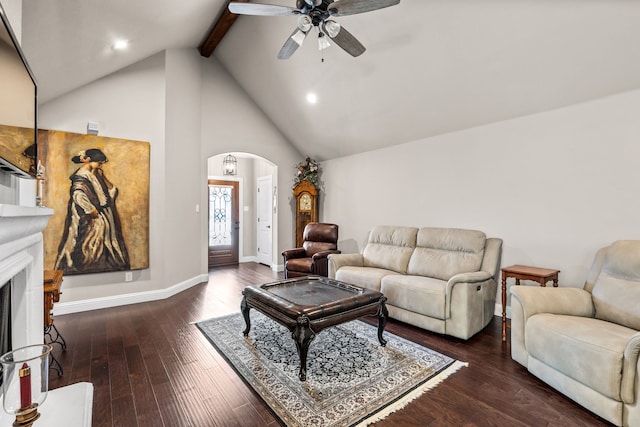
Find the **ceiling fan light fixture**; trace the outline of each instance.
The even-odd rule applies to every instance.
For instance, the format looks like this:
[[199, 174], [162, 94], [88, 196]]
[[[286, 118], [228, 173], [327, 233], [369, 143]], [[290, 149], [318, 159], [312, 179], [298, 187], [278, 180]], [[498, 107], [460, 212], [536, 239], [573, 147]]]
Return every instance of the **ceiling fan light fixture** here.
[[318, 38], [318, 47], [321, 51], [331, 46], [331, 45], [327, 38], [323, 32], [320, 32]]
[[327, 20], [324, 24], [324, 28], [325, 32], [330, 36], [328, 37], [335, 38], [339, 33], [341, 28], [340, 24], [335, 21], [331, 20]]
[[298, 28], [302, 31], [306, 33], [307, 32], [311, 29], [312, 25], [312, 19], [307, 15], [301, 15], [298, 19]]

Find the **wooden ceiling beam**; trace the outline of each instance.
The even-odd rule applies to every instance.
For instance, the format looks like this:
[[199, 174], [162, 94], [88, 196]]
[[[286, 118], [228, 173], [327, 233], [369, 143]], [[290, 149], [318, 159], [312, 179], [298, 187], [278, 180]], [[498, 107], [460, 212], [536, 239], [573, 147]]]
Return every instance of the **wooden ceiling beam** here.
[[[213, 25], [209, 33], [202, 42], [198, 48], [201, 55], [206, 58], [210, 57], [215, 49], [222, 40], [235, 21], [238, 15], [231, 13], [228, 8], [228, 4], [227, 2], [218, 20]], [[250, 0], [233, 0], [236, 2], [247, 2]]]

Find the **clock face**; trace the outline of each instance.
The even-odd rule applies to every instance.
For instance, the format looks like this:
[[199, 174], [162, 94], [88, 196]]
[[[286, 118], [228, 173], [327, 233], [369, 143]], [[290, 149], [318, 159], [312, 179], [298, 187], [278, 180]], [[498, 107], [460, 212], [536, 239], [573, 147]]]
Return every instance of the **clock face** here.
[[312, 202], [310, 194], [306, 193], [304, 193], [300, 196], [299, 201], [299, 210], [302, 211], [310, 211], [311, 209]]

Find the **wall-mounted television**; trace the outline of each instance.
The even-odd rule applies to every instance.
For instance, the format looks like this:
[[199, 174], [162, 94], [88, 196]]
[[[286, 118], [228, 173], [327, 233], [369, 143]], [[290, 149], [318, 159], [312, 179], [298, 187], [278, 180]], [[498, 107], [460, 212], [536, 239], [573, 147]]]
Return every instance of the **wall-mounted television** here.
[[2, 22], [0, 26], [0, 171], [26, 178], [35, 177], [36, 169], [37, 145], [37, 83], [10, 25], [4, 10], [0, 3], [0, 15]]

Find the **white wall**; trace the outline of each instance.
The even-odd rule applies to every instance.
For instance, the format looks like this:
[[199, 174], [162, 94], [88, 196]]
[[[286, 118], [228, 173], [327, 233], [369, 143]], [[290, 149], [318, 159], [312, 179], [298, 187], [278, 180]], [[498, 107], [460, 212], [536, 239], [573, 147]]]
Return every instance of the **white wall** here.
[[566, 108], [417, 141], [397, 146], [324, 162], [322, 166], [326, 192], [322, 208], [322, 220], [340, 224], [340, 248], [347, 251], [361, 250], [367, 231], [376, 224], [472, 228], [504, 240], [502, 265], [521, 264], [560, 269], [560, 285], [565, 286], [582, 286], [596, 250], [618, 239], [640, 239], [640, 119], [640, 91], [634, 91]]
[[206, 227], [206, 216], [196, 211], [196, 205], [201, 203], [202, 194], [206, 188], [206, 160], [200, 157], [201, 103], [201, 61], [193, 49], [173, 49], [166, 52], [166, 98], [165, 102], [166, 118], [165, 162], [164, 166], [165, 198], [163, 223], [165, 279], [167, 284], [179, 283], [201, 273], [207, 273], [207, 252], [201, 248], [203, 236], [202, 229]]
[[[87, 121], [99, 122], [101, 136], [123, 138], [150, 142], [150, 263], [151, 269], [134, 271], [134, 282], [124, 282], [124, 272], [116, 272], [65, 277], [61, 303], [161, 289], [169, 285], [165, 281], [165, 246], [167, 241], [165, 217], [173, 214], [171, 208], [167, 208], [166, 184], [165, 119], [165, 54], [161, 53], [38, 107], [40, 128], [80, 133], [86, 133]], [[171, 170], [171, 177], [176, 175]]]
[[[639, 213], [640, 173], [638, 169], [640, 125], [636, 118], [640, 105], [640, 90], [558, 110], [408, 143], [403, 145], [323, 162], [323, 186], [320, 219], [340, 225], [341, 250], [359, 250], [368, 230], [375, 224], [447, 226], [479, 229], [504, 240], [503, 265], [518, 263], [561, 269], [561, 285], [581, 286], [596, 249], [616, 239], [640, 239]], [[203, 60], [195, 51], [172, 50], [152, 57], [40, 106], [39, 121], [41, 128], [85, 133], [88, 120], [100, 123], [100, 135], [149, 141], [151, 145], [150, 269], [134, 272], [134, 282], [124, 282], [123, 272], [65, 277], [63, 303], [164, 289], [206, 272], [206, 217], [195, 212], [195, 205], [206, 206], [206, 158], [228, 152], [249, 152], [273, 162], [278, 195], [277, 248], [274, 252], [274, 263], [280, 262], [279, 252], [293, 246], [294, 224], [290, 198], [294, 167], [305, 156], [296, 151], [214, 57]]]
[[22, 0], [2, 0], [0, 3], [9, 21], [15, 36], [21, 43], [22, 27]]
[[237, 84], [214, 56], [205, 61], [203, 71], [202, 102], [202, 158], [206, 159], [215, 155], [230, 152], [252, 153], [269, 161], [277, 166], [274, 172], [274, 183], [277, 187], [278, 223], [273, 225], [276, 226], [274, 243], [278, 246], [273, 252], [273, 263], [282, 263], [280, 254], [284, 250], [292, 247], [294, 243], [294, 229], [293, 212], [289, 204], [289, 198], [295, 165], [304, 158], [286, 139], [282, 134]]
[[[170, 49], [40, 106], [40, 128], [80, 133], [86, 133], [87, 121], [99, 122], [101, 136], [149, 141], [151, 146], [150, 215], [150, 269], [133, 271], [133, 282], [124, 282], [124, 272], [71, 276], [65, 277], [63, 296], [56, 312], [63, 313], [164, 297], [178, 289], [206, 279], [207, 269], [206, 209], [207, 158], [213, 155], [228, 152], [252, 153], [265, 158], [289, 172], [301, 157], [224, 70], [215, 59], [205, 60], [193, 49]], [[287, 209], [280, 217], [278, 239], [285, 249], [289, 247], [293, 238], [290, 226], [293, 222], [291, 212]], [[280, 178], [274, 167], [274, 181], [288, 189], [290, 174]], [[281, 197], [286, 204], [287, 191]], [[201, 209], [196, 213], [198, 203]]]

